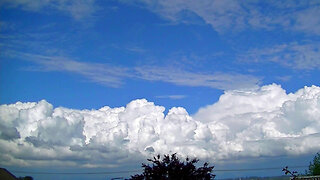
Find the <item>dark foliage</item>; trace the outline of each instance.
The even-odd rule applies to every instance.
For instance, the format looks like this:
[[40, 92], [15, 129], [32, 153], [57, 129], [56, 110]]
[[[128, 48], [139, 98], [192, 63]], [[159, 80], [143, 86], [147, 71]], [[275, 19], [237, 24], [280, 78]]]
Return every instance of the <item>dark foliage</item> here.
[[19, 177], [18, 180], [32, 180], [34, 179], [30, 176], [27, 176], [23, 177]]
[[313, 162], [310, 162], [309, 168], [308, 175], [314, 175], [312, 176], [319, 175], [320, 175], [320, 153], [317, 153], [313, 159]]
[[186, 160], [182, 161], [177, 157], [176, 153], [171, 155], [164, 155], [162, 161], [160, 155], [152, 159], [148, 159], [148, 161], [152, 162], [152, 166], [145, 164], [141, 164], [145, 171], [141, 174], [138, 174], [130, 177], [133, 180], [150, 180], [148, 179], [157, 180], [207, 180], [214, 179], [215, 175], [211, 173], [214, 167], [215, 166], [210, 166], [207, 162], [201, 167], [197, 168], [194, 164], [198, 162], [198, 159], [192, 159], [186, 158]]
[[282, 171], [285, 172], [286, 175], [291, 175], [293, 178], [294, 179], [298, 178], [297, 177], [297, 171], [291, 171], [287, 168], [289, 167], [287, 165], [285, 168], [284, 167]]

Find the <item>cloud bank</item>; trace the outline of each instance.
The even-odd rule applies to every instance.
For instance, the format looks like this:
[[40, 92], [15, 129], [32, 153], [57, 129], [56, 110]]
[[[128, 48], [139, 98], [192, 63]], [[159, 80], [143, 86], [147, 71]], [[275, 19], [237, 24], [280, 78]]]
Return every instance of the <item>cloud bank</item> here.
[[54, 164], [73, 165], [89, 167], [122, 165], [128, 162], [159, 153], [177, 152], [182, 155], [196, 156], [200, 158], [214, 161], [227, 159], [269, 156], [298, 155], [317, 152], [320, 148], [320, 87], [314, 86], [302, 88], [295, 93], [288, 94], [279, 85], [271, 84], [252, 90], [235, 91], [237, 90], [227, 91], [220, 97], [219, 101], [211, 105], [200, 109], [194, 116], [190, 116], [183, 107], [174, 107], [164, 114], [165, 108], [157, 105], [144, 99], [140, 99], [132, 101], [124, 107], [113, 108], [106, 106], [96, 110], [79, 110], [60, 107], [55, 108], [49, 103], [45, 101], [9, 104], [0, 106], [0, 165], [50, 165]]

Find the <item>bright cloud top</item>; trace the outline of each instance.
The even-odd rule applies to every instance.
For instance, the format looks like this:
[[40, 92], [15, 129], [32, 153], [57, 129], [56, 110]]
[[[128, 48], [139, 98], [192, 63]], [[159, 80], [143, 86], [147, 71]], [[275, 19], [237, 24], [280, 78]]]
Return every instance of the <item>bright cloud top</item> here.
[[192, 118], [183, 107], [175, 107], [169, 110], [168, 114], [164, 114], [165, 108], [143, 99], [135, 100], [129, 103], [126, 107], [112, 108], [106, 106], [97, 110], [78, 110], [61, 107], [55, 108], [44, 100], [38, 102], [24, 103], [18, 102], [14, 104], [0, 106], [0, 163], [4, 165], [44, 165], [51, 163], [70, 165], [81, 165], [89, 167], [118, 165], [155, 153], [161, 153], [177, 152], [182, 155], [196, 156], [203, 159], [219, 160], [233, 158], [239, 158], [263, 156], [296, 155], [319, 151], [320, 145], [320, 87], [314, 86], [301, 89], [295, 93], [287, 94], [279, 85], [271, 84], [254, 90], [236, 91], [226, 91], [215, 104], [202, 108]]

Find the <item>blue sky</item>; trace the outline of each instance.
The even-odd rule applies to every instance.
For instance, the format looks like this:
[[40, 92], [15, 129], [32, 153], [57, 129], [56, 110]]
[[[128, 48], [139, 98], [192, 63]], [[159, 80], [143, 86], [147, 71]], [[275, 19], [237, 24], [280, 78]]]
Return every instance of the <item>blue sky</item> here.
[[[2, 0], [0, 6], [0, 103], [15, 106], [18, 101], [25, 103], [34, 102], [55, 112], [55, 108], [62, 107], [72, 110], [96, 110], [107, 105], [112, 108], [121, 107], [131, 108], [126, 104], [146, 104], [153, 102], [152, 108], [158, 113], [158, 106], [163, 107], [163, 115], [155, 116], [169, 119], [169, 110], [174, 107], [184, 107], [171, 111], [196, 121], [208, 123], [208, 127], [233, 129], [231, 119], [236, 117], [247, 129], [228, 137], [232, 143], [246, 133], [255, 138], [254, 131], [249, 133], [252, 122], [258, 123], [257, 116], [241, 119], [247, 114], [256, 113], [273, 127], [275, 117], [285, 116], [283, 122], [289, 121], [291, 131], [286, 133], [283, 126], [275, 127], [277, 133], [271, 131], [259, 139], [265, 140], [269, 138], [298, 137], [311, 134], [317, 138], [320, 131], [319, 120], [311, 118], [302, 122], [294, 118], [299, 112], [302, 118], [313, 108], [313, 117], [319, 117], [320, 103], [318, 89], [320, 78], [320, 3], [316, 1], [218, 1], [209, 0], [193, 1], [172, 0], [156, 1], [142, 0], [138, 1], [114, 0], [106, 1], [96, 0], [66, 1], [62, 0], [36, 1]], [[4, 112], [1, 119], [20, 134], [21, 139], [25, 135], [19, 130], [20, 122], [32, 122], [20, 116], [11, 122]], [[286, 156], [291, 154], [270, 148], [270, 152], [262, 153], [256, 156]], [[295, 151], [295, 156], [315, 153], [318, 145], [306, 150]], [[157, 150], [155, 144], [149, 142], [140, 146], [143, 150], [148, 144], [158, 152], [167, 152], [168, 149]], [[246, 153], [238, 156], [228, 154], [226, 158], [220, 152], [221, 159], [247, 157]], [[290, 106], [289, 100], [293, 102], [295, 110], [285, 109]], [[39, 138], [39, 142], [45, 142], [40, 134], [32, 136]], [[129, 117], [146, 117], [139, 114], [133, 114]], [[7, 139], [3, 143], [14, 141], [6, 135]], [[221, 117], [215, 114], [233, 114]], [[315, 98], [313, 106], [308, 102]], [[238, 146], [227, 147], [235, 150]], [[42, 131], [39, 124], [39, 120], [37, 130]], [[259, 133], [268, 131], [260, 129]], [[143, 98], [147, 101], [136, 101]], [[150, 110], [150, 114], [158, 114]]]
[[[214, 14], [215, 9], [208, 11], [204, 9], [192, 10], [192, 3], [186, 3], [185, 7], [168, 3], [155, 3], [154, 8], [148, 3], [139, 2], [135, 3], [111, 1], [107, 2], [86, 2], [78, 3], [49, 2], [20, 3], [16, 1], [9, 3], [3, 2], [1, 14], [2, 18], [1, 39], [3, 51], [1, 61], [2, 73], [1, 80], [7, 86], [1, 86], [1, 103], [12, 103], [18, 101], [37, 101], [45, 98], [57, 106], [65, 106], [75, 108], [97, 108], [104, 105], [117, 106], [124, 105], [133, 99], [146, 98], [168, 107], [183, 106], [193, 113], [200, 107], [215, 102], [223, 90], [240, 88], [273, 83], [281, 84], [287, 91], [293, 92], [304, 86], [316, 85], [319, 79], [316, 75], [319, 68], [318, 51], [319, 19], [300, 25], [292, 14], [308, 19], [308, 13], [298, 9], [305, 6], [318, 13], [318, 6], [293, 4], [291, 8], [285, 8], [275, 3], [247, 3], [262, 11], [258, 15], [244, 14], [235, 10], [234, 14], [228, 15], [228, 6], [220, 16]], [[63, 63], [43, 64], [39, 61], [46, 59], [59, 59], [70, 66], [72, 62], [82, 63], [93, 67], [86, 69], [61, 68]], [[187, 81], [181, 83], [178, 74], [187, 73], [194, 82]], [[247, 19], [261, 21], [271, 21], [269, 25], [264, 22], [249, 24]], [[243, 20], [237, 23], [233, 17], [237, 12]], [[159, 98], [178, 94], [181, 99]], [[105, 69], [94, 73], [96, 66], [104, 65]], [[293, 21], [291, 27], [280, 21]], [[166, 80], [167, 71], [172, 73], [172, 78]], [[199, 79], [198, 75], [205, 75], [208, 79]], [[148, 69], [142, 73], [136, 69]], [[149, 75], [154, 71], [158, 72], [153, 76]], [[212, 22], [217, 17], [217, 25]], [[66, 80], [61, 87], [61, 79]], [[215, 82], [210, 85], [210, 78]], [[178, 10], [170, 10], [171, 6]], [[257, 23], [265, 23], [263, 27]], [[286, 19], [282, 14], [292, 19]], [[78, 89], [75, 95], [73, 89]], [[201, 1], [199, 9], [203, 6]], [[306, 56], [308, 52], [313, 55]], [[270, 8], [279, 6], [277, 9]]]

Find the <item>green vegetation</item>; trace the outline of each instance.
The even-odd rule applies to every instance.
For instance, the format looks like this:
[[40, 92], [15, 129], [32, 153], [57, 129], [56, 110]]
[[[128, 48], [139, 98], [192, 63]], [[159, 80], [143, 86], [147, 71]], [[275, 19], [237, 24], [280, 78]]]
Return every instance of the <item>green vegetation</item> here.
[[160, 158], [160, 154], [152, 159], [148, 159], [148, 161], [152, 162], [152, 166], [144, 164], [141, 165], [144, 169], [143, 173], [132, 176], [131, 177], [132, 180], [142, 180], [146, 179], [163, 180], [171, 179], [180, 180], [178, 179], [185, 180], [207, 180], [214, 179], [215, 175], [211, 173], [214, 167], [215, 166], [210, 166], [207, 162], [201, 167], [197, 168], [194, 164], [198, 162], [199, 160], [195, 158], [193, 159], [186, 158], [185, 162], [180, 160], [175, 154], [170, 155], [164, 155], [163, 159]]
[[16, 178], [19, 180], [32, 180], [34, 179], [30, 176], [24, 176], [26, 177], [22, 177]]
[[312, 176], [319, 175], [320, 175], [320, 153], [317, 153], [313, 159], [313, 160], [314, 161], [310, 162], [309, 169], [307, 174], [310, 175], [314, 175]]

